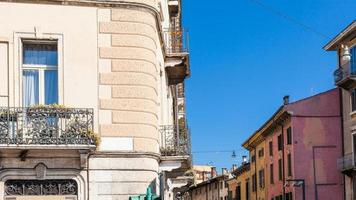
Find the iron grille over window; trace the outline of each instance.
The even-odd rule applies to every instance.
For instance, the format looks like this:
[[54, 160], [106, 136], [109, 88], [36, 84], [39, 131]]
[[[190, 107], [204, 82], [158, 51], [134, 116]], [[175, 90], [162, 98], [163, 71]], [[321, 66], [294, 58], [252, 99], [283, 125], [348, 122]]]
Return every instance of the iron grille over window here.
[[5, 195], [8, 196], [18, 196], [29, 195], [33, 196], [56, 195], [77, 195], [78, 187], [76, 181], [72, 180], [9, 180], [5, 182]]

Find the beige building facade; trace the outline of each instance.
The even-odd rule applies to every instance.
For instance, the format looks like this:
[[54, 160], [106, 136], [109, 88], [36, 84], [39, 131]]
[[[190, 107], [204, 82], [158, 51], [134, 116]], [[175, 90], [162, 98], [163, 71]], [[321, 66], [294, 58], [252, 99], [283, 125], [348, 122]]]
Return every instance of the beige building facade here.
[[190, 187], [189, 190], [190, 196], [192, 200], [227, 200], [228, 198], [228, 186], [226, 181], [230, 178], [228, 174], [221, 174], [223, 175], [216, 176], [209, 179], [200, 183]]
[[185, 38], [186, 33], [181, 26], [181, 1], [174, 0], [80, 1], [28, 1], [16, 0], [11, 2], [0, 1], [0, 110], [0, 147], [1, 151], [0, 198], [9, 199], [79, 199], [121, 200], [146, 193], [147, 188], [151, 188], [154, 194], [165, 199], [172, 199], [179, 194], [179, 188], [188, 184], [190, 177], [184, 173], [190, 168], [190, 138], [186, 123], [185, 111], [184, 80], [189, 74], [189, 55]]
[[356, 159], [355, 155], [356, 147], [356, 107], [356, 80], [355, 76], [356, 70], [356, 41], [355, 37], [356, 33], [356, 21], [353, 21], [323, 48], [327, 51], [336, 51], [337, 66], [334, 74], [335, 85], [342, 89], [341, 98], [342, 105], [340, 108], [342, 111], [342, 116], [343, 124], [342, 122], [343, 156], [338, 161], [338, 168], [344, 175], [344, 181], [345, 199], [356, 199]]

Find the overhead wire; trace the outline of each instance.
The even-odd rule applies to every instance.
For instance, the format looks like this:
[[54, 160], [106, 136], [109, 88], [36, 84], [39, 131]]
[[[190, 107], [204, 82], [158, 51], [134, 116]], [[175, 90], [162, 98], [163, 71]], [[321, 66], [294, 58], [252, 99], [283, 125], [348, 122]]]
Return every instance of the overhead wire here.
[[293, 17], [292, 17], [289, 15], [284, 13], [279, 10], [276, 9], [271, 6], [264, 3], [259, 0], [248, 0], [250, 1], [253, 3], [254, 3], [262, 8], [263, 8], [271, 13], [272, 13], [294, 24], [307, 31], [312, 32], [320, 37], [321, 37], [324, 39], [331, 39], [327, 35], [317, 30], [310, 26], [309, 26]]

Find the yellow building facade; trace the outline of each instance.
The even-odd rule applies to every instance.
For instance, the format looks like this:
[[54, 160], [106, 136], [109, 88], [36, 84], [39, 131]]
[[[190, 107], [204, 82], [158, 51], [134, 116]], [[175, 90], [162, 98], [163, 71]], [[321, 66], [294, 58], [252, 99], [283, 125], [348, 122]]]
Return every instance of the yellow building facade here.
[[265, 158], [264, 154], [266, 153], [266, 144], [264, 138], [260, 133], [261, 132], [257, 132], [257, 134], [252, 135], [248, 140], [243, 143], [243, 147], [249, 150], [250, 158], [250, 168], [249, 172], [250, 190], [250, 199], [262, 200], [266, 200], [267, 193], [266, 186], [266, 167]]
[[251, 193], [250, 195], [251, 190], [251, 186], [250, 167], [250, 163], [243, 163], [240, 167], [232, 171], [232, 175], [235, 176], [227, 181], [228, 187], [228, 193], [229, 199], [238, 200], [247, 199], [251, 199]]

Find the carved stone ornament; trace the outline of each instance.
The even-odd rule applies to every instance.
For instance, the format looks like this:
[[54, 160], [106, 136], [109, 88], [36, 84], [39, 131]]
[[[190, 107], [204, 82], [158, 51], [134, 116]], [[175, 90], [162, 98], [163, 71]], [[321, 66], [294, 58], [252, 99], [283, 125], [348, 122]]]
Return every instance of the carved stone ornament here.
[[37, 179], [42, 180], [44, 180], [46, 177], [47, 168], [45, 164], [41, 163], [40, 163], [35, 167], [36, 175]]
[[5, 182], [5, 196], [21, 196], [26, 195], [37, 196], [60, 195], [77, 195], [78, 191], [78, 186], [75, 180], [68, 179], [66, 180], [9, 180]]

